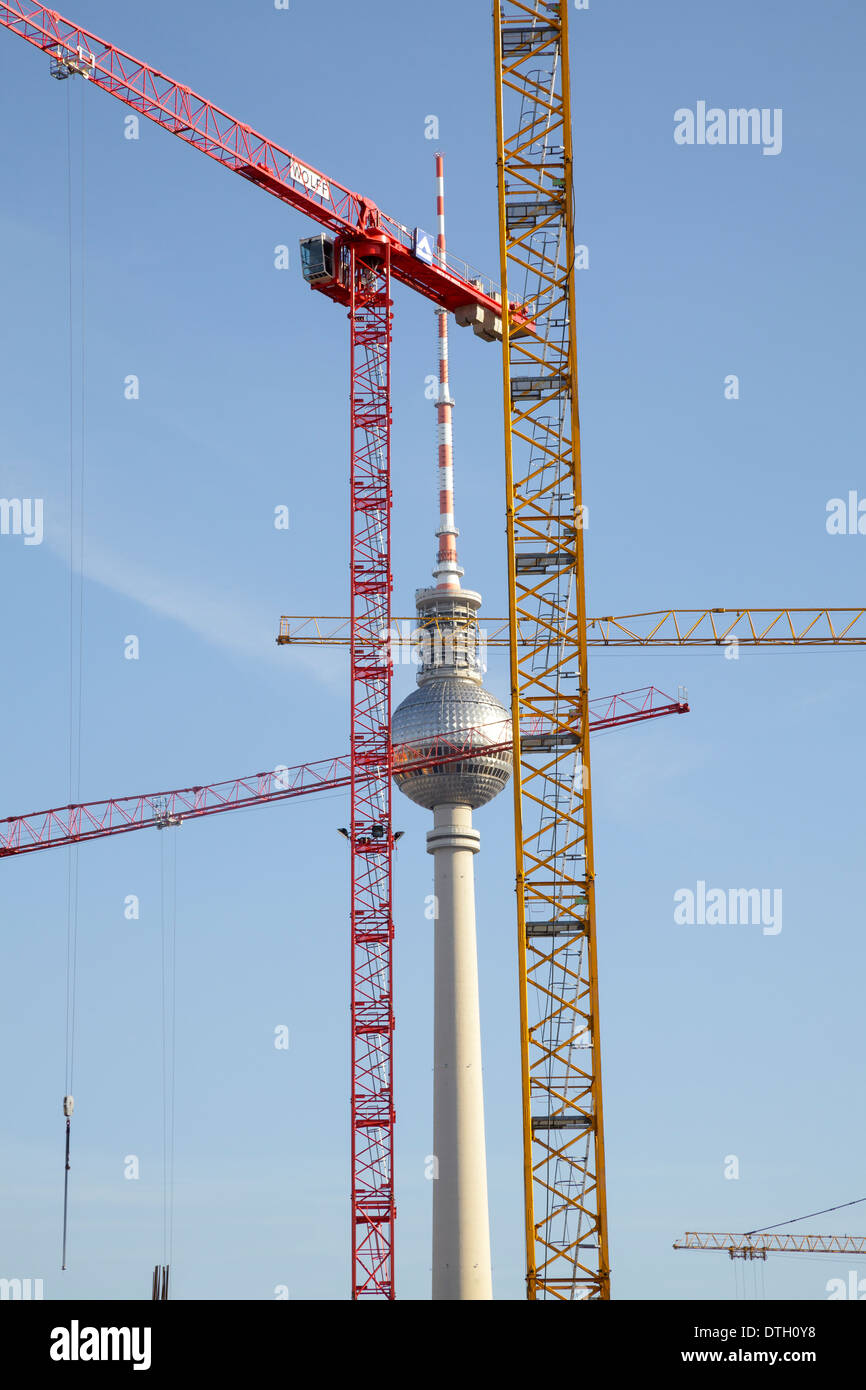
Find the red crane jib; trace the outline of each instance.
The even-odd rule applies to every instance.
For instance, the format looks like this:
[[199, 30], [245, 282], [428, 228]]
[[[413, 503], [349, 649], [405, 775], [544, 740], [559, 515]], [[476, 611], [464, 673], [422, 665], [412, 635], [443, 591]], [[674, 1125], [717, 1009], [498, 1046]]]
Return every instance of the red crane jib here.
[[[176, 826], [189, 819], [285, 800], [312, 793], [349, 788], [352, 769], [347, 755], [210, 785], [61, 807], [0, 820], [0, 859], [146, 828]], [[690, 712], [688, 704], [650, 687], [590, 701], [589, 730], [594, 733], [668, 715]], [[403, 774], [418, 768], [458, 762], [470, 756], [477, 730], [470, 729], [439, 737], [436, 748], [421, 755], [410, 745], [394, 746], [394, 769]], [[540, 718], [523, 727], [522, 736], [541, 738], [549, 726]], [[510, 748], [511, 742], [489, 744], [485, 750], [488, 754]], [[380, 846], [374, 840], [369, 847], [372, 853]]]
[[[353, 192], [184, 86], [50, 9], [21, 0], [0, 0], [0, 24], [50, 56], [55, 77], [81, 76], [195, 148], [299, 210], [345, 242], [357, 241], [373, 231], [386, 238], [390, 249], [390, 272], [392, 277], [449, 311], [478, 308], [490, 319], [502, 316], [496, 286], [465, 263], [449, 256], [445, 264], [419, 255], [414, 231], [383, 213], [374, 202]], [[338, 285], [314, 287], [341, 302], [348, 302]], [[516, 304], [512, 316], [526, 322]]]

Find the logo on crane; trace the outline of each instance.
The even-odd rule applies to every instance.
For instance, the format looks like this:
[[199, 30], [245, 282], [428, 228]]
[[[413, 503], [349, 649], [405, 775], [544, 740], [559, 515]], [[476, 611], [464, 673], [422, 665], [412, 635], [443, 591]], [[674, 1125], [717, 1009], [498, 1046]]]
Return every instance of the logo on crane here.
[[429, 234], [424, 231], [420, 228], [416, 228], [413, 237], [413, 252], [416, 257], [426, 263], [432, 265], [434, 258], [432, 243], [432, 239]]
[[326, 201], [331, 201], [330, 184], [326, 178], [305, 166], [293, 158], [290, 163], [290, 176], [295, 182], [303, 185], [308, 191], [321, 197]]

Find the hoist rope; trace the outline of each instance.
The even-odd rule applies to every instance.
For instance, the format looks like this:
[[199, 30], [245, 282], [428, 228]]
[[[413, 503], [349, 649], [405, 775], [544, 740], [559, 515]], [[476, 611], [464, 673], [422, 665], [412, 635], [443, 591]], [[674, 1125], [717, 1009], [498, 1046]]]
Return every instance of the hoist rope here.
[[173, 1248], [174, 1190], [176, 1034], [176, 831], [170, 827], [161, 832], [161, 997], [163, 1157], [163, 1264], [171, 1267]]
[[[84, 93], [82, 88], [80, 127], [80, 268], [78, 345], [76, 353], [73, 210], [74, 206], [72, 114], [72, 90], [67, 86], [66, 125], [67, 189], [68, 368], [69, 550], [69, 741], [68, 784], [70, 805], [80, 800], [83, 676], [84, 597], [83, 585], [85, 437], [85, 214], [85, 136]], [[74, 1075], [79, 899], [78, 845], [68, 848], [66, 893], [67, 901], [65, 1064], [64, 1110], [65, 1118], [65, 1156], [62, 1247], [62, 1268], [66, 1269], [71, 1113], [66, 1098], [72, 1096]], [[78, 380], [78, 434], [76, 438], [76, 365]], [[79, 462], [76, 488], [76, 453]]]

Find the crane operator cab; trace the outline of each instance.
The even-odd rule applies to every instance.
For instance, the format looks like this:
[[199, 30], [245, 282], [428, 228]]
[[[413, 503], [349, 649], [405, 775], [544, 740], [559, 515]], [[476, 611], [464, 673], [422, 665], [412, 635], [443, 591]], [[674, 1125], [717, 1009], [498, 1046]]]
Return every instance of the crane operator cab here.
[[335, 245], [331, 238], [323, 234], [300, 240], [302, 272], [306, 281], [312, 285], [324, 282], [332, 282], [335, 277]]
[[344, 305], [350, 304], [351, 253], [347, 245], [324, 234], [300, 240], [301, 264], [303, 276], [311, 288]]

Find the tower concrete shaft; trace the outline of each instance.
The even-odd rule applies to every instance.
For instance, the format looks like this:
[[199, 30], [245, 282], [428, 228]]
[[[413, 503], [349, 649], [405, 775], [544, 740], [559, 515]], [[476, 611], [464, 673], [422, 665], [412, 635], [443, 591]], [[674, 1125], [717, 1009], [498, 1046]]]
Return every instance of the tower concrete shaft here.
[[471, 807], [445, 804], [434, 808], [434, 829], [427, 834], [427, 851], [434, 856], [434, 885], [436, 906], [434, 964], [434, 1148], [438, 1172], [433, 1189], [433, 1272], [432, 1295], [434, 1300], [490, 1300], [492, 1292], [476, 933], [473, 858], [480, 848], [480, 833], [473, 828]]

